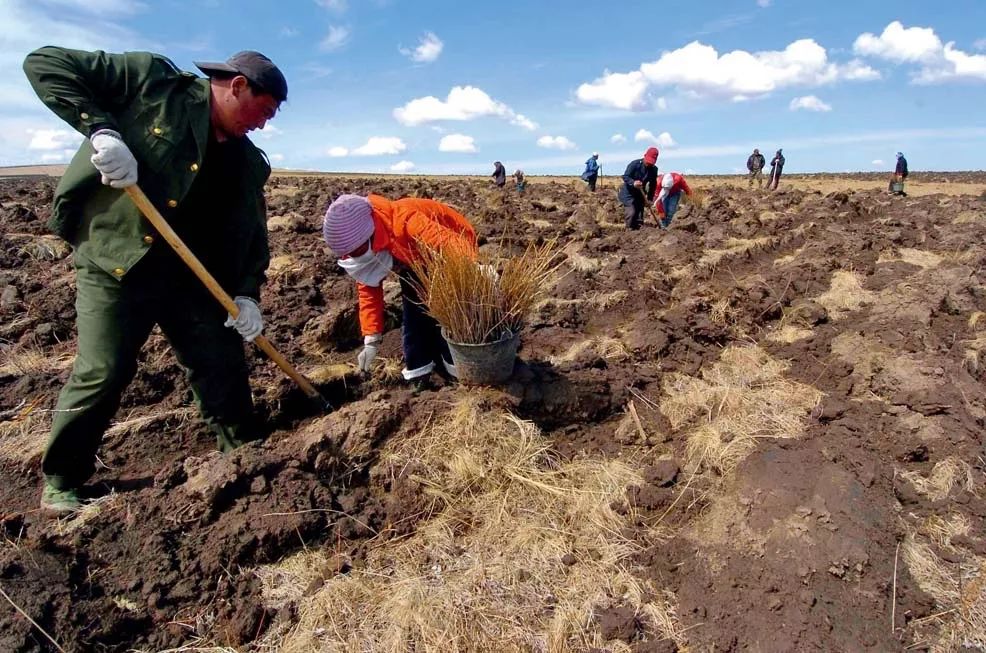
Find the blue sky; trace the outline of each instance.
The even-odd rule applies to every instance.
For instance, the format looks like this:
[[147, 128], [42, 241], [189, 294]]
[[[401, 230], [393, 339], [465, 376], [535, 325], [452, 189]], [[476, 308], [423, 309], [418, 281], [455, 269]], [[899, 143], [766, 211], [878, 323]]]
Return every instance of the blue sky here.
[[740, 172], [753, 146], [769, 155], [783, 146], [789, 171], [890, 170], [897, 149], [905, 152], [913, 169], [958, 170], [986, 168], [986, 0], [911, 1], [697, 0], [687, 3], [616, 4], [551, 1], [511, 3], [411, 0], [160, 0], [0, 0], [0, 165], [67, 161], [81, 138], [46, 110], [27, 85], [19, 65], [28, 51], [45, 44], [112, 51], [149, 50], [166, 54], [181, 68], [194, 71], [193, 60], [221, 60], [240, 49], [262, 50], [282, 68], [290, 84], [289, 100], [264, 132], [252, 136], [278, 167], [332, 171], [490, 174], [494, 159], [529, 173], [578, 174], [591, 151], [600, 151], [604, 174], [617, 174], [652, 143], [661, 148], [660, 168], [699, 173]]

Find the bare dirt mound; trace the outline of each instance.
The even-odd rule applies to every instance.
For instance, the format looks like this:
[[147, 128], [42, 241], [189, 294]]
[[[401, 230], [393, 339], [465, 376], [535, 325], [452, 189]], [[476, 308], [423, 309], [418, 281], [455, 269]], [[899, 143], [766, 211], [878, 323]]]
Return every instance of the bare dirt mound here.
[[[748, 193], [728, 186], [709, 186], [702, 206], [684, 206], [669, 231], [624, 232], [613, 187], [589, 196], [579, 184], [532, 184], [522, 197], [473, 180], [274, 178], [267, 189], [273, 260], [263, 301], [273, 343], [320, 386], [335, 408], [322, 416], [257, 352], [249, 354], [255, 398], [268, 440], [221, 457], [196, 417], [184, 376], [160, 334], [153, 335], [102, 450], [90, 508], [72, 519], [49, 521], [38, 515], [39, 462], [53, 405], [75, 353], [71, 251], [44, 231], [54, 186], [48, 179], [0, 181], [0, 590], [0, 651], [57, 650], [44, 632], [66, 650], [159, 650], [184, 646], [231, 646], [245, 651], [384, 646], [382, 631], [360, 634], [359, 623], [392, 624], [387, 642], [452, 650], [496, 650], [497, 638], [531, 650], [959, 650], [986, 645], [986, 509], [983, 435], [986, 431], [986, 200], [973, 195], [892, 198], [878, 191]], [[326, 203], [342, 191], [425, 196], [452, 204], [476, 222], [483, 252], [506, 256], [538, 238], [559, 238], [564, 272], [533, 316], [512, 381], [502, 390], [478, 392], [447, 385], [414, 394], [400, 383], [399, 306], [393, 305], [380, 368], [361, 380], [349, 366], [359, 342], [354, 286], [327, 256], [318, 231]], [[480, 437], [436, 454], [435, 443], [458, 444], [447, 424], [464, 399], [477, 399], [472, 419], [480, 425], [516, 416], [531, 424], [496, 432], [540, 443], [524, 468], [481, 466], [498, 455]], [[426, 614], [483, 630], [474, 640], [435, 641]], [[357, 610], [344, 636], [334, 632], [327, 610]], [[519, 541], [531, 547], [522, 570], [504, 571], [522, 552]], [[427, 581], [406, 596], [395, 579]], [[584, 462], [609, 471], [595, 477], [574, 466]], [[395, 611], [386, 601], [400, 596], [411, 608]], [[506, 514], [517, 532], [495, 531]], [[549, 528], [530, 517], [556, 515]]]

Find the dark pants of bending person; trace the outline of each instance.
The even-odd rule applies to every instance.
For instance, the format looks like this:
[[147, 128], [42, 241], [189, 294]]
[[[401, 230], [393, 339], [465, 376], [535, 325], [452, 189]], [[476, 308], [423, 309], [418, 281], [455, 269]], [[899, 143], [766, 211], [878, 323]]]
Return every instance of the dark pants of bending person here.
[[190, 286], [180, 281], [188, 272], [169, 265], [157, 265], [150, 254], [120, 281], [80, 257], [76, 257], [78, 351], [70, 378], [60, 394], [54, 415], [50, 438], [41, 465], [47, 481], [57, 489], [79, 488], [91, 475], [103, 435], [118, 408], [123, 393], [136, 373], [138, 354], [155, 324], [159, 325], [185, 371], [202, 418], [216, 435], [219, 448], [225, 452], [257, 437], [242, 338], [232, 329], [224, 327], [225, 311], [200, 287]]
[[436, 365], [442, 366], [454, 376], [454, 368], [447, 341], [442, 337], [440, 327], [433, 317], [429, 315], [421, 300], [416, 286], [417, 280], [412, 271], [406, 270], [399, 274], [402, 297], [403, 314], [402, 319], [402, 342], [405, 361], [404, 378], [410, 380], [428, 375], [434, 370]]

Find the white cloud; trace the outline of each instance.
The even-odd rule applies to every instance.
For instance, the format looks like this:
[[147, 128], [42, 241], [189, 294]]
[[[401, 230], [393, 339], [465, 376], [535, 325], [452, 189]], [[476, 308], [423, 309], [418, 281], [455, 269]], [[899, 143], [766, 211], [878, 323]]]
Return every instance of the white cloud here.
[[46, 164], [67, 162], [75, 155], [76, 150], [68, 149], [67, 149], [56, 152], [47, 152], [41, 156], [41, 162]]
[[395, 164], [390, 167], [390, 170], [394, 172], [409, 172], [415, 168], [415, 165], [412, 161], [403, 160]]
[[604, 71], [603, 76], [590, 83], [584, 83], [579, 86], [576, 92], [577, 99], [584, 104], [610, 107], [619, 109], [639, 111], [646, 108], [645, 94], [648, 86], [648, 82], [640, 71], [634, 71], [627, 73], [612, 73]]
[[879, 36], [869, 33], [862, 34], [855, 40], [853, 48], [857, 54], [876, 57], [899, 62], [929, 62], [935, 60], [942, 51], [943, 44], [932, 28], [924, 28], [918, 27], [906, 28], [898, 21], [892, 21]]
[[986, 38], [980, 38], [973, 43], [973, 48], [981, 51], [986, 50]]
[[936, 65], [926, 66], [914, 77], [914, 82], [920, 84], [930, 84], [962, 79], [986, 81], [986, 55], [969, 54], [955, 48], [953, 42], [948, 42], [944, 47], [942, 53], [942, 61]]
[[438, 149], [442, 152], [449, 152], [472, 153], [479, 151], [473, 137], [457, 133], [444, 136], [440, 141]]
[[642, 63], [638, 70], [622, 73], [605, 72], [602, 77], [578, 87], [576, 95], [579, 102], [629, 110], [645, 110], [651, 103], [658, 109], [666, 109], [667, 101], [663, 96], [649, 102], [648, 91], [652, 89], [670, 87], [691, 98], [719, 98], [741, 101], [768, 94], [780, 88], [802, 86], [819, 86], [841, 80], [863, 81], [878, 78], [880, 74], [857, 60], [843, 65], [830, 61], [826, 49], [810, 38], [791, 42], [784, 50], [752, 52], [737, 50], [721, 54], [711, 46], [695, 41], [675, 50], [665, 52], [655, 61]]
[[33, 129], [28, 131], [32, 138], [27, 146], [27, 150], [53, 151], [51, 150], [65, 150], [71, 147], [77, 146], [82, 139], [82, 135], [77, 132], [67, 129]]
[[324, 8], [341, 13], [346, 11], [348, 5], [347, 0], [315, 0], [316, 4]]
[[39, 4], [48, 6], [58, 9], [83, 12], [101, 16], [113, 14], [118, 15], [132, 15], [145, 9], [145, 4], [132, 0], [83, 0], [40, 0]]
[[327, 34], [319, 44], [319, 49], [326, 52], [329, 52], [337, 50], [344, 46], [348, 41], [350, 36], [350, 31], [348, 27], [342, 26], [330, 26]]
[[918, 84], [931, 84], [959, 80], [986, 81], [986, 55], [968, 53], [955, 47], [954, 42], [944, 43], [931, 27], [905, 27], [898, 21], [892, 21], [879, 36], [865, 32], [857, 38], [854, 44], [854, 51], [858, 54], [900, 63], [920, 64], [921, 68], [912, 75], [912, 82]]
[[662, 147], [674, 147], [676, 143], [669, 132], [662, 132], [656, 136], [648, 130], [640, 129], [634, 134], [634, 140], [638, 142], [646, 142], [661, 146]]
[[882, 167], [885, 165], [884, 161], [880, 159], [876, 159], [871, 162], [872, 167]]
[[292, 38], [298, 36], [300, 33], [298, 29], [287, 26], [283, 26], [279, 32], [279, 36], [283, 38]]
[[537, 124], [515, 111], [505, 104], [495, 100], [482, 90], [472, 86], [457, 86], [452, 88], [444, 101], [432, 96], [413, 99], [403, 106], [393, 109], [393, 117], [403, 125], [414, 126], [429, 122], [444, 120], [466, 121], [481, 117], [492, 116], [504, 118], [514, 124], [529, 130], [537, 129]]
[[762, 8], [766, 8], [770, 6], [772, 2], [772, 0], [757, 0], [757, 5]]
[[549, 149], [568, 150], [575, 149], [576, 145], [566, 137], [562, 136], [554, 136], [546, 135], [537, 139], [537, 146]]
[[348, 156], [349, 152], [347, 148], [339, 146], [333, 146], [327, 150], [328, 156], [336, 158], [344, 157]]
[[368, 156], [391, 155], [399, 154], [405, 151], [407, 148], [406, 144], [398, 137], [381, 137], [376, 136], [368, 138], [368, 142], [350, 152], [355, 156]]
[[269, 154], [269, 158], [272, 162], [279, 163], [284, 161], [285, 157], [282, 153], [275, 153], [270, 155]]
[[427, 32], [421, 39], [418, 46], [413, 50], [400, 47], [399, 51], [406, 56], [410, 57], [413, 61], [423, 63], [429, 63], [435, 61], [440, 55], [444, 46], [443, 42], [433, 33]]
[[283, 135], [283, 131], [272, 124], [268, 122], [258, 133], [261, 138], [268, 140], [273, 137]]
[[789, 107], [791, 111], [804, 110], [818, 112], [828, 112], [832, 110], [832, 107], [814, 95], [798, 97], [791, 100]]
[[610, 142], [613, 143], [618, 144], [626, 142], [626, 138], [622, 133], [617, 133], [610, 137]]

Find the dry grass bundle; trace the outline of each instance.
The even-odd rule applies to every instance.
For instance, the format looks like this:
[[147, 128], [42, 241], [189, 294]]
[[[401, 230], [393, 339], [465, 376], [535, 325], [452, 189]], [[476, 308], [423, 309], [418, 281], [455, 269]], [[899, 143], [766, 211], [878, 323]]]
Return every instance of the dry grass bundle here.
[[589, 352], [609, 361], [620, 361], [628, 359], [630, 354], [625, 344], [617, 339], [605, 336], [595, 336], [590, 338], [574, 343], [564, 353], [550, 357], [549, 361], [555, 365], [574, 361]]
[[28, 463], [41, 454], [44, 449], [51, 423], [51, 412], [35, 410], [33, 404], [27, 406], [11, 419], [7, 421], [0, 422], [0, 459], [21, 463]]
[[946, 562], [937, 554], [924, 536], [918, 533], [910, 533], [905, 539], [901, 549], [902, 557], [911, 575], [922, 590], [934, 598], [939, 609], [933, 620], [929, 618], [918, 628], [918, 632], [928, 637], [922, 626], [939, 625], [937, 632], [930, 635], [934, 640], [930, 651], [944, 653], [974, 648], [979, 649], [986, 648], [986, 558], [974, 555], [963, 556], [962, 563]]
[[986, 331], [983, 330], [986, 325], [986, 321], [982, 320], [985, 314], [980, 311], [973, 312], [968, 321], [968, 326], [975, 334], [974, 338], [964, 341], [966, 348], [964, 358], [966, 366], [973, 374], [977, 374], [980, 370], [982, 366], [983, 351], [986, 351]]
[[825, 307], [833, 321], [840, 319], [850, 312], [858, 309], [862, 306], [872, 301], [874, 293], [863, 288], [860, 274], [852, 270], [839, 270], [834, 273], [831, 282], [830, 289], [818, 297], [816, 301]]
[[663, 384], [664, 399], [660, 407], [674, 430], [689, 428], [686, 451], [688, 465], [692, 470], [711, 469], [721, 475], [727, 474], [755, 448], [758, 440], [769, 438], [795, 438], [801, 436], [808, 415], [821, 399], [822, 393], [813, 387], [783, 378], [789, 364], [772, 358], [758, 346], [728, 347], [713, 368], [702, 370], [701, 379], [678, 374], [667, 376]]
[[805, 327], [793, 324], [782, 324], [779, 328], [772, 330], [766, 337], [768, 340], [788, 344], [807, 338], [813, 335], [813, 330]]
[[47, 354], [37, 347], [32, 347], [12, 351], [6, 348], [3, 354], [3, 361], [0, 365], [0, 378], [14, 376], [39, 376], [66, 369], [72, 365], [75, 356], [71, 353], [55, 355]]
[[969, 464], [954, 457], [948, 457], [936, 464], [927, 478], [917, 471], [909, 471], [901, 472], [900, 476], [912, 484], [917, 491], [934, 501], [946, 498], [957, 484], [966, 491], [973, 491], [974, 483], [973, 469]]
[[910, 248], [900, 248], [895, 251], [882, 252], [877, 261], [878, 264], [892, 262], [903, 262], [926, 270], [937, 267], [944, 261], [943, 257], [931, 251], [921, 250]]
[[474, 344], [496, 342], [508, 334], [515, 334], [520, 331], [528, 315], [551, 285], [551, 281], [561, 262], [556, 260], [556, 240], [549, 240], [541, 244], [531, 243], [521, 256], [505, 259], [498, 278], [489, 272], [489, 268], [474, 259], [471, 253], [452, 247], [441, 250], [424, 250], [421, 259], [412, 266], [418, 278], [421, 297], [429, 312], [446, 331], [450, 339], [456, 342]]
[[693, 187], [691, 195], [684, 195], [682, 201], [687, 204], [691, 204], [698, 208], [704, 207], [708, 197], [708, 193], [703, 189], [698, 189]]
[[583, 651], [606, 645], [612, 651], [630, 651], [626, 643], [605, 643], [593, 625], [593, 609], [617, 602], [633, 607], [652, 630], [680, 645], [686, 644], [674, 615], [673, 597], [635, 577], [627, 568], [635, 546], [620, 534], [634, 517], [613, 512], [611, 503], [624, 500], [627, 485], [641, 481], [628, 465], [618, 461], [557, 461], [536, 427], [511, 415], [482, 409], [478, 400], [472, 397], [455, 405], [445, 417], [410, 439], [393, 440], [382, 461], [396, 470], [407, 467], [422, 470], [416, 478], [434, 499], [434, 511], [407, 540], [383, 542], [368, 553], [364, 567], [328, 579], [313, 596], [301, 594], [324, 564], [307, 557], [260, 570], [267, 598], [280, 604], [295, 603], [300, 620], [293, 630], [269, 635], [264, 645], [286, 653], [305, 651], [427, 651], [432, 652]]

